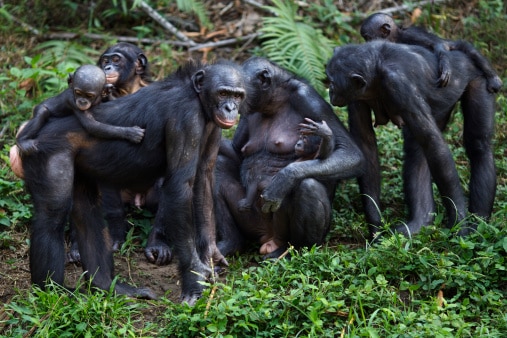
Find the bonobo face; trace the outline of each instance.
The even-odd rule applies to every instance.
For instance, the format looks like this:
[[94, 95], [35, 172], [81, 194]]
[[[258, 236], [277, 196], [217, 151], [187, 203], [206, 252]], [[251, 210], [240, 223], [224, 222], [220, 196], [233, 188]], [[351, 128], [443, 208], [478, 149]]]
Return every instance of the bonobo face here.
[[229, 129], [237, 123], [240, 106], [245, 100], [246, 94], [244, 78], [240, 68], [235, 65], [227, 63], [228, 64], [216, 64], [205, 67], [205, 69], [199, 71], [192, 77], [194, 84], [194, 88], [199, 95], [201, 102], [205, 108], [207, 114], [220, 128]]
[[104, 72], [99, 67], [92, 65], [85, 65], [78, 68], [71, 79], [70, 84], [70, 88], [72, 88], [76, 107], [80, 110], [86, 110], [100, 101], [102, 92], [106, 81]]
[[353, 71], [355, 67], [363, 61], [359, 60], [355, 60], [355, 57], [350, 57], [345, 49], [347, 47], [340, 47], [335, 49], [335, 53], [328, 63], [326, 69], [326, 73], [330, 82], [329, 89], [330, 101], [335, 106], [342, 107], [353, 101], [361, 98], [366, 88], [366, 82], [362, 75]]
[[98, 66], [102, 68], [106, 75], [107, 83], [115, 85], [117, 87], [121, 87], [125, 85], [137, 75], [142, 77], [148, 73], [148, 61], [142, 50], [136, 46], [129, 43], [119, 43], [109, 48], [99, 57]]

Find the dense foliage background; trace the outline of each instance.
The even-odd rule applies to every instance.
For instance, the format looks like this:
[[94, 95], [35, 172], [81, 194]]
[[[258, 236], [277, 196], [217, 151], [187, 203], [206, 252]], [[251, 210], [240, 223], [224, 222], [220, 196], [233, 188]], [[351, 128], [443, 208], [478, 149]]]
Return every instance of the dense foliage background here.
[[[505, 83], [507, 63], [507, 7], [503, 0], [438, 0], [415, 2], [363, 0], [254, 1], [156, 0], [147, 1], [109, 0], [83, 1], [30, 0], [0, 1], [0, 234], [0, 298], [4, 304], [0, 308], [0, 336], [140, 336], [242, 336], [445, 337], [505, 337], [507, 333], [507, 232], [506, 145], [507, 125], [505, 87], [497, 97], [498, 104], [495, 155], [498, 172], [498, 188], [493, 217], [488, 221], [481, 221], [477, 233], [465, 238], [455, 238], [449, 229], [443, 228], [443, 210], [439, 209], [435, 223], [413, 239], [387, 235], [383, 241], [372, 246], [365, 242], [366, 229], [356, 182], [349, 181], [341, 183], [335, 198], [333, 227], [326, 246], [291, 252], [292, 259], [261, 263], [254, 246], [250, 253], [229, 258], [230, 270], [210, 287], [194, 307], [177, 304], [169, 291], [159, 301], [140, 301], [115, 296], [107, 292], [69, 295], [54, 289], [47, 291], [29, 287], [28, 260], [28, 229], [32, 213], [30, 201], [22, 182], [10, 172], [7, 155], [20, 123], [30, 117], [32, 106], [66, 88], [66, 75], [81, 64], [94, 63], [105, 47], [121, 40], [137, 43], [146, 51], [155, 79], [161, 79], [188, 58], [211, 60], [222, 57], [240, 62], [252, 55], [266, 56], [309, 80], [326, 97], [324, 66], [335, 45], [361, 41], [357, 29], [367, 14], [384, 9], [406, 25], [421, 24], [442, 37], [468, 40], [490, 59]], [[382, 154], [384, 219], [386, 228], [405, 218], [401, 186], [401, 141], [399, 129], [390, 126], [377, 129]], [[134, 225], [127, 242], [118, 254], [134, 271], [149, 224], [151, 215], [132, 211], [129, 218]], [[462, 119], [458, 109], [445, 135], [455, 156], [464, 187], [468, 181], [468, 166], [462, 143]], [[146, 5], [160, 13], [184, 38], [178, 38], [150, 16]], [[346, 110], [336, 110], [341, 119], [346, 122]]]

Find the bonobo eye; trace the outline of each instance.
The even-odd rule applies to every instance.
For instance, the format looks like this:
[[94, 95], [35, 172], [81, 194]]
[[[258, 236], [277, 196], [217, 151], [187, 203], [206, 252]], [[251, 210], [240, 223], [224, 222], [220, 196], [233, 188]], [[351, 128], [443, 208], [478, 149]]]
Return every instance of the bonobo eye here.
[[109, 59], [107, 57], [103, 57], [101, 61], [101, 64], [104, 65], [108, 63], [109, 63]]
[[223, 98], [228, 96], [228, 92], [225, 90], [220, 90], [218, 93], [219, 96]]
[[121, 59], [120, 56], [116, 55], [115, 54], [112, 58], [112, 62], [114, 63], [118, 63], [120, 60]]
[[240, 99], [244, 96], [240, 93], [235, 93], [234, 96], [235, 99]]
[[96, 95], [93, 93], [86, 93], [86, 97], [90, 99], [93, 99]]

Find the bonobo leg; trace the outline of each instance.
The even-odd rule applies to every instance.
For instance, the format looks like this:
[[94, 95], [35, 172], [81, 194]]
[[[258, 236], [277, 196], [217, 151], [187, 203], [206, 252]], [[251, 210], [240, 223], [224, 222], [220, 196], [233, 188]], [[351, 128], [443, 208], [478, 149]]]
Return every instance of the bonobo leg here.
[[495, 102], [495, 98], [493, 94], [489, 94], [485, 88], [484, 80], [480, 78], [471, 82], [466, 92], [461, 101], [464, 118], [464, 145], [470, 162], [471, 172], [471, 176], [469, 184], [470, 195], [469, 200], [469, 211], [481, 217], [489, 218], [492, 211], [496, 190], [496, 174], [492, 146], [492, 138], [494, 134]]
[[374, 238], [381, 225], [380, 201], [381, 183], [381, 178], [380, 165], [378, 155], [377, 142], [374, 129], [373, 128], [370, 107], [363, 102], [353, 102], [348, 106], [349, 114], [349, 124], [350, 132], [354, 140], [358, 145], [363, 153], [366, 163], [363, 175], [358, 178], [359, 186], [366, 219], [366, 221], [369, 225], [370, 239]]
[[268, 258], [275, 258], [281, 255], [286, 249], [289, 244], [296, 248], [309, 247], [322, 244], [329, 230], [331, 221], [331, 201], [326, 188], [323, 184], [312, 178], [307, 178], [302, 181], [284, 200], [280, 208], [273, 215], [273, 224], [276, 243], [285, 243], [285, 245], [281, 245], [274, 251], [263, 257]]
[[[91, 279], [94, 286], [101, 289], [106, 290], [110, 289], [114, 274], [114, 266], [112, 244], [107, 227], [102, 217], [98, 188], [95, 182], [81, 178], [75, 181], [74, 192], [74, 204], [72, 210], [72, 217], [75, 227], [77, 240], [83, 269], [86, 273], [86, 277]], [[115, 286], [116, 293], [139, 298], [155, 299], [156, 295], [150, 290], [146, 288], [137, 288], [118, 282]]]
[[422, 227], [431, 223], [434, 219], [435, 205], [433, 195], [431, 176], [427, 162], [421, 147], [415, 140], [407, 127], [403, 128], [404, 142], [404, 159], [403, 176], [405, 200], [408, 207], [409, 215], [407, 225], [403, 224], [396, 227], [396, 231], [408, 235], [413, 235], [418, 233]]
[[[38, 180], [26, 180], [27, 186], [32, 194], [35, 218], [31, 226], [30, 260], [31, 280], [40, 287], [44, 287], [48, 277], [57, 283], [63, 286], [64, 278], [65, 250], [64, 235], [64, 228], [69, 216], [72, 203], [73, 163], [73, 158], [70, 154], [61, 153], [48, 157], [46, 167], [39, 166], [36, 168], [43, 168], [43, 172], [37, 173]], [[27, 164], [38, 159], [26, 159]], [[33, 170], [30, 165], [28, 170]]]
[[[216, 180], [214, 195], [214, 201], [217, 229], [217, 246], [221, 253], [226, 256], [243, 250], [246, 240], [240, 229], [235, 221], [236, 217], [241, 218], [237, 205], [237, 201], [244, 197], [245, 192], [240, 180], [239, 173], [239, 160], [234, 152], [227, 155], [219, 155], [217, 159], [215, 170]], [[248, 216], [255, 210], [254, 206], [245, 212]], [[230, 144], [226, 144], [222, 149], [227, 150]], [[228, 140], [223, 140], [222, 143], [228, 143]]]
[[129, 225], [126, 219], [125, 207], [118, 189], [104, 185], [100, 185], [100, 189], [102, 201], [102, 207], [104, 211], [104, 217], [106, 220], [109, 227], [110, 234], [112, 241], [112, 247], [113, 251], [117, 251], [125, 241], [126, 235], [128, 231]]

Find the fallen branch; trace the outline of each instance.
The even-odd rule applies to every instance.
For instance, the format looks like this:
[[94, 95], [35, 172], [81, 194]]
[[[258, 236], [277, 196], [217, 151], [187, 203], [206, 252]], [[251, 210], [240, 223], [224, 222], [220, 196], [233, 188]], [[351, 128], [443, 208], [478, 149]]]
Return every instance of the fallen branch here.
[[246, 40], [253, 39], [259, 36], [261, 34], [259, 33], [254, 33], [245, 36], [218, 41], [214, 42], [204, 43], [193, 46], [189, 48], [189, 51], [195, 51], [206, 48], [214, 48], [237, 43]]
[[186, 43], [191, 46], [195, 46], [197, 44], [182, 33], [174, 26], [169, 22], [150, 6], [144, 1], [139, 1], [139, 5], [146, 13], [163, 27], [178, 38]]
[[126, 36], [116, 36], [99, 34], [89, 33], [74, 33], [59, 32], [55, 33], [51, 33], [43, 35], [43, 38], [50, 40], [53, 39], [62, 39], [69, 40], [84, 37], [95, 40], [115, 40], [123, 42], [139, 43], [148, 44], [158, 44], [162, 43], [169, 44], [174, 46], [189, 47], [190, 43], [180, 41], [168, 40], [164, 40], [145, 38], [141, 38]]
[[446, 0], [427, 0], [423, 1], [420, 1], [415, 3], [407, 4], [402, 5], [384, 9], [377, 11], [380, 12], [385, 13], [387, 14], [404, 11], [412, 9], [416, 7], [421, 6], [428, 4], [442, 3], [448, 1]]

